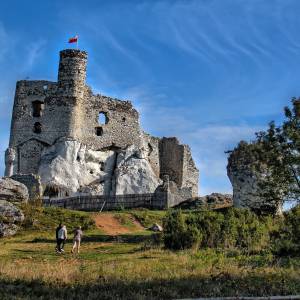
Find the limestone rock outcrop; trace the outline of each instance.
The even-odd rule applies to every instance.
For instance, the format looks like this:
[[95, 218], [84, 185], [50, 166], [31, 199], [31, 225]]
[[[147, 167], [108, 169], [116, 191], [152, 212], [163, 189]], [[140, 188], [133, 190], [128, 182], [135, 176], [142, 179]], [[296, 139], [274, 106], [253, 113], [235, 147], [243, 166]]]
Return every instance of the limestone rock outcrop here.
[[282, 195], [278, 195], [278, 201], [272, 203], [269, 199], [265, 200], [262, 196], [264, 193], [264, 181], [268, 171], [265, 165], [257, 163], [257, 158], [255, 152], [251, 150], [255, 145], [242, 142], [230, 153], [228, 158], [227, 173], [233, 188], [233, 203], [235, 207], [244, 208], [248, 208], [255, 211], [261, 212], [265, 211], [274, 212], [278, 214], [282, 213], [282, 207], [278, 204]]
[[28, 200], [28, 191], [25, 185], [8, 177], [0, 178], [0, 237], [10, 236], [15, 234], [19, 228], [19, 224], [24, 220], [24, 216], [21, 210], [15, 205], [18, 203], [26, 203]]
[[111, 178], [116, 157], [116, 153], [112, 151], [94, 151], [81, 144], [80, 142], [73, 139], [61, 139], [49, 148], [46, 148], [42, 154], [38, 173], [41, 179], [42, 186], [56, 186], [59, 190], [60, 196], [68, 196], [80, 191], [92, 194], [94, 193], [105, 194], [109, 193], [111, 182]]
[[29, 194], [28, 196], [28, 191], [25, 185], [8, 177], [4, 177], [0, 179], [0, 200], [6, 200], [10, 202], [27, 202], [28, 200]]
[[66, 196], [74, 194], [102, 194], [106, 195], [113, 194], [130, 194], [153, 193], [157, 187], [162, 181], [155, 175], [149, 162], [146, 157], [143, 157], [143, 152], [133, 145], [123, 150], [114, 151], [112, 150], [103, 150], [95, 151], [88, 149], [79, 142], [75, 140], [68, 139], [59, 141], [43, 153], [39, 170], [41, 181], [44, 186], [55, 186], [59, 189], [60, 196]]
[[24, 220], [24, 216], [21, 210], [16, 206], [9, 202], [4, 200], [0, 200], [0, 237], [10, 236], [15, 234], [19, 228], [18, 224], [22, 222]]
[[162, 181], [155, 174], [151, 167], [150, 163], [140, 150], [133, 146], [131, 146], [126, 149], [120, 152], [117, 157], [116, 168], [114, 173], [115, 181], [115, 194], [133, 194], [150, 193], [154, 193], [158, 185], [162, 183]]

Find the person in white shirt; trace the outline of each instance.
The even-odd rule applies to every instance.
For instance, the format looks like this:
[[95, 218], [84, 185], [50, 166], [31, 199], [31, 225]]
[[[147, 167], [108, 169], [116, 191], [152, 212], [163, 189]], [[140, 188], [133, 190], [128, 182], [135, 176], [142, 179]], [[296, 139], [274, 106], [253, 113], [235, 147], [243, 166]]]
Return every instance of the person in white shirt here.
[[64, 245], [67, 238], [67, 229], [65, 225], [63, 225], [59, 230], [57, 234], [57, 238], [58, 250], [59, 253], [63, 253], [64, 251]]

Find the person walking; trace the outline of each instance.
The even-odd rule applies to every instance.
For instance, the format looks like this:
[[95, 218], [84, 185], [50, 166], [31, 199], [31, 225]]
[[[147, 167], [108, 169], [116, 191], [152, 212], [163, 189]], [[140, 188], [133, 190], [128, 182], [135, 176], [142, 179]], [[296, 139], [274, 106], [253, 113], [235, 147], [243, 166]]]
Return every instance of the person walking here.
[[64, 245], [67, 238], [67, 229], [65, 225], [64, 225], [59, 229], [58, 234], [58, 251], [59, 253], [63, 253], [64, 251]]
[[57, 253], [59, 250], [59, 244], [58, 233], [59, 231], [62, 227], [62, 223], [60, 223], [56, 229], [56, 245], [55, 249]]
[[80, 249], [81, 240], [83, 235], [82, 229], [81, 231], [81, 226], [77, 227], [74, 231], [73, 246], [71, 252], [72, 253], [74, 253], [75, 249], [76, 249], [78, 255], [80, 251], [79, 249]]

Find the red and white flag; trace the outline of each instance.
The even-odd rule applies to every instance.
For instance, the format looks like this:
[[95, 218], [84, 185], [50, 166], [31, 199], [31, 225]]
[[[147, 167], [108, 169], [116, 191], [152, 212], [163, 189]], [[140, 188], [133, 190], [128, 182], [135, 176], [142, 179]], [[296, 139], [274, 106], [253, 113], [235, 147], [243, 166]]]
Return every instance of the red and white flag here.
[[77, 43], [78, 41], [78, 35], [75, 36], [70, 38], [69, 38], [68, 42], [71, 43]]

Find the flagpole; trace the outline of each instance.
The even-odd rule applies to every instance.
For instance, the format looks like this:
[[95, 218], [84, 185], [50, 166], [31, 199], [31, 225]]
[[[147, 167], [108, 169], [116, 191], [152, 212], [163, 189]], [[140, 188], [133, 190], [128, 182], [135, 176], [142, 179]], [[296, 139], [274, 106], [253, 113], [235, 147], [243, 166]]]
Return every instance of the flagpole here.
[[77, 46], [77, 51], [78, 49], [78, 34], [77, 36], [76, 44]]

